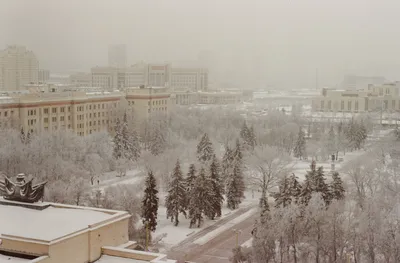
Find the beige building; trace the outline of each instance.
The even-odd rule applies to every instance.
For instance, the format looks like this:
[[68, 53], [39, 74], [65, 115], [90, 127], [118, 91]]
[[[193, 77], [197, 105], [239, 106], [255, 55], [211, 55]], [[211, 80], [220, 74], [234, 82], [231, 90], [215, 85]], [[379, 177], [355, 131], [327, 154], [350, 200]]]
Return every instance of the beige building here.
[[38, 76], [38, 82], [41, 83], [47, 83], [50, 78], [50, 72], [49, 70], [39, 69]]
[[186, 89], [177, 90], [175, 89], [173, 93], [174, 97], [173, 98], [173, 103], [177, 105], [188, 105], [197, 104], [198, 100], [198, 93], [190, 90], [188, 89], [184, 90]]
[[21, 90], [24, 85], [30, 83], [37, 83], [39, 74], [39, 63], [34, 53], [28, 50], [23, 46], [11, 45], [13, 46], [9, 46], [4, 50], [0, 51], [0, 90], [13, 91], [17, 90]]
[[95, 132], [104, 131], [108, 131], [113, 128], [116, 120], [116, 113], [121, 99], [124, 95], [118, 92], [61, 92], [51, 93], [38, 93], [12, 94], [0, 97], [0, 125], [5, 126], [21, 127], [26, 131], [33, 133], [37, 133], [67, 129], [73, 130], [77, 134], [83, 136]]
[[81, 72], [79, 73], [71, 74], [69, 77], [69, 84], [70, 84], [77, 87], [91, 87], [92, 85], [92, 75], [89, 73], [85, 73]]
[[99, 87], [109, 90], [122, 90], [129, 87], [137, 87], [143, 85], [157, 87], [168, 87], [171, 79], [171, 68], [169, 64], [152, 64], [141, 63], [122, 68], [114, 67], [95, 67], [91, 69], [92, 86]]
[[171, 83], [171, 87], [175, 89], [179, 89], [186, 88], [192, 91], [208, 91], [208, 70], [205, 68], [172, 68]]
[[170, 112], [172, 107], [174, 106], [171, 100], [171, 94], [168, 88], [164, 87], [135, 87], [126, 89], [126, 99], [129, 106], [133, 109], [134, 119], [138, 122], [142, 122], [142, 121], [165, 116], [168, 116]]
[[198, 103], [201, 104], [235, 104], [239, 103], [243, 101], [243, 93], [241, 92], [216, 91], [215, 91], [211, 91], [207, 92], [198, 92]]
[[37, 263], [83, 263], [92, 262], [107, 263], [124, 262], [128, 263], [133, 262], [174, 263], [176, 260], [167, 260], [166, 255], [139, 251], [132, 249], [136, 242], [128, 241], [128, 223], [130, 216], [128, 212], [66, 205], [42, 202], [31, 204], [9, 201], [0, 198], [0, 262]]
[[131, 116], [138, 122], [150, 119], [152, 117], [168, 116], [172, 106], [170, 97], [171, 93], [164, 87], [130, 88], [123, 92], [107, 92], [94, 89], [81, 88], [69, 91], [59, 92], [52, 92], [53, 88], [42, 85], [39, 87], [32, 87], [32, 92], [0, 94], [0, 126], [7, 127], [21, 128], [32, 133], [40, 133], [49, 131], [66, 130], [73, 130], [77, 135], [84, 136], [95, 132], [106, 131], [112, 131], [119, 113], [124, 112], [132, 112]]
[[400, 111], [400, 94], [399, 96], [400, 83], [396, 82], [397, 83], [389, 83], [377, 86], [369, 85], [366, 89], [353, 91], [347, 90], [337, 90], [323, 89], [321, 95], [314, 98], [312, 102], [312, 107], [313, 111], [332, 112], [364, 112], [381, 110], [390, 111]]

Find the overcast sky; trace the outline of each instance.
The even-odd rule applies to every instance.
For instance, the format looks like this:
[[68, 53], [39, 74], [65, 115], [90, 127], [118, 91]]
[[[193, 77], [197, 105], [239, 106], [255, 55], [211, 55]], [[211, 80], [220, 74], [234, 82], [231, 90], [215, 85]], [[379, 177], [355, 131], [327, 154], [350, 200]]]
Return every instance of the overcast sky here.
[[371, 75], [383, 75], [389, 79], [400, 79], [399, 46], [400, 2], [395, 0], [245, 0], [111, 0], [107, 1], [95, 0], [0, 0], [0, 47], [4, 48], [8, 44], [24, 45], [35, 52], [39, 59], [41, 67], [60, 72], [79, 70], [89, 71], [91, 66], [107, 64], [107, 48], [110, 43], [126, 43], [129, 54], [128, 60], [131, 64], [139, 60], [156, 61], [195, 60], [200, 50], [213, 50], [220, 61], [219, 66], [224, 70], [238, 73], [251, 71], [252, 65], [260, 65], [263, 81], [272, 85], [300, 87], [314, 86], [316, 68], [318, 68], [320, 85], [338, 83], [345, 73], [353, 73]]

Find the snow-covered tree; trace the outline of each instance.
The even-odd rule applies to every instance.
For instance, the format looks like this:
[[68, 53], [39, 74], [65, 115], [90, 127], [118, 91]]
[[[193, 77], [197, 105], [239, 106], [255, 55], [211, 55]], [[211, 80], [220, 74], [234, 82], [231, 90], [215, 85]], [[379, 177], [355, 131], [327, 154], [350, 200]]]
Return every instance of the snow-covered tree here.
[[313, 160], [310, 167], [310, 171], [307, 171], [307, 173], [305, 177], [305, 179], [302, 185], [302, 190], [300, 196], [300, 202], [304, 205], [308, 205], [309, 200], [310, 200], [314, 191], [314, 187], [315, 177], [317, 172], [316, 167], [316, 162], [314, 161]]
[[227, 200], [227, 207], [231, 209], [237, 209], [241, 201], [244, 196], [244, 184], [243, 177], [241, 169], [239, 165], [239, 163], [235, 163], [235, 165], [232, 173], [228, 179], [226, 194]]
[[333, 172], [332, 175], [332, 180], [329, 186], [330, 186], [330, 189], [331, 199], [340, 200], [344, 199], [345, 191], [343, 184], [343, 182], [338, 172]]
[[197, 227], [200, 227], [204, 219], [204, 215], [208, 214], [208, 210], [212, 208], [212, 201], [214, 193], [212, 191], [212, 186], [209, 178], [206, 176], [204, 168], [201, 169], [195, 181], [194, 187], [190, 193], [189, 213], [190, 223], [190, 227], [197, 225]]
[[296, 204], [298, 204], [300, 200], [302, 189], [301, 185], [298, 180], [298, 179], [294, 173], [292, 173], [288, 180], [289, 180], [289, 190], [292, 201], [293, 202]]
[[188, 196], [194, 187], [196, 179], [196, 169], [194, 164], [192, 164], [189, 166], [189, 170], [185, 179], [185, 183], [187, 191]]
[[328, 184], [324, 181], [326, 180], [324, 173], [323, 168], [322, 166], [318, 168], [316, 173], [313, 179], [314, 179], [313, 184], [314, 192], [322, 194], [321, 195], [321, 196], [327, 205], [329, 204], [331, 200], [330, 191]]
[[212, 144], [207, 133], [204, 133], [198, 145], [197, 146], [197, 157], [200, 162], [204, 163], [212, 160], [214, 153], [213, 145]]
[[145, 186], [144, 195], [142, 200], [141, 215], [143, 224], [147, 226], [149, 230], [155, 232], [157, 224], [158, 206], [158, 202], [159, 200], [158, 196], [158, 192], [155, 178], [152, 171], [148, 171], [148, 174], [145, 182]]
[[113, 142], [114, 142], [114, 158], [118, 159], [122, 157], [123, 155], [123, 150], [124, 146], [123, 145], [123, 141], [122, 128], [121, 123], [119, 119], [117, 119], [116, 122], [114, 130], [115, 130], [115, 134]]
[[166, 139], [163, 132], [159, 126], [155, 125], [153, 129], [151, 134], [150, 149], [151, 153], [156, 156], [159, 155], [164, 152], [164, 151], [166, 147]]
[[211, 186], [213, 194], [212, 205], [212, 209], [211, 207], [210, 212], [207, 216], [213, 219], [216, 217], [220, 217], [222, 212], [223, 211], [221, 211], [224, 198], [223, 195], [223, 185], [221, 181], [221, 177], [220, 166], [218, 161], [215, 155], [214, 154], [211, 164], [210, 163], [209, 175], [211, 182]]
[[290, 189], [289, 178], [286, 176], [285, 176], [280, 180], [279, 187], [279, 191], [273, 195], [275, 199], [275, 207], [285, 207], [289, 205], [291, 203], [292, 199]]
[[171, 176], [172, 178], [170, 182], [167, 196], [165, 201], [165, 205], [167, 209], [167, 218], [171, 217], [171, 223], [173, 220], [176, 227], [179, 223], [179, 213], [186, 215], [187, 198], [186, 193], [186, 187], [180, 165], [179, 160], [177, 160], [174, 170]]
[[225, 152], [223, 156], [222, 163], [222, 172], [221, 170], [222, 175], [222, 179], [225, 184], [226, 182], [226, 181], [233, 169], [233, 165], [234, 159], [233, 152], [229, 146], [227, 144], [225, 147]]
[[306, 146], [305, 135], [302, 129], [300, 126], [297, 138], [296, 144], [293, 151], [294, 152], [294, 156], [301, 159], [301, 158], [305, 157], [306, 151]]
[[279, 179], [286, 175], [290, 172], [291, 168], [290, 164], [292, 159], [284, 152], [280, 151], [277, 147], [265, 146], [259, 146], [255, 148], [255, 149], [253, 154], [249, 157], [249, 165], [252, 169], [250, 173], [250, 183], [260, 189], [262, 193], [260, 204], [264, 203], [267, 199], [268, 191], [273, 187], [277, 186]]

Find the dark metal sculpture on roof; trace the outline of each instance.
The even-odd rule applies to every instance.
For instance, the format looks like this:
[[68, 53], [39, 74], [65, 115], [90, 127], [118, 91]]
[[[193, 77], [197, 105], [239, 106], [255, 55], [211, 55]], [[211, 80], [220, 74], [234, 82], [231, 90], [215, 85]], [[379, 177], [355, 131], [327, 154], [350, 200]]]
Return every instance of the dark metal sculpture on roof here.
[[4, 176], [4, 182], [0, 180], [0, 194], [4, 199], [9, 200], [29, 203], [33, 203], [38, 201], [43, 198], [44, 192], [44, 187], [47, 182], [43, 182], [39, 184], [33, 185], [32, 179], [26, 181], [26, 176], [23, 174], [18, 174], [16, 178], [16, 182], [12, 182], [8, 177]]

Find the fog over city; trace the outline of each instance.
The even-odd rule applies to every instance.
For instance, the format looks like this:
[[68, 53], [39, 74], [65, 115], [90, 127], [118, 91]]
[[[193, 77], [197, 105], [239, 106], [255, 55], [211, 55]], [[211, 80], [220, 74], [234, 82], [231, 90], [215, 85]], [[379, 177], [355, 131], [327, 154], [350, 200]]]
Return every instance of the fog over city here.
[[200, 50], [211, 50], [217, 53], [219, 74], [226, 77], [239, 73], [244, 73], [240, 82], [245, 83], [251, 76], [253, 68], [261, 68], [262, 81], [266, 86], [282, 88], [307, 88], [315, 86], [315, 75], [318, 68], [320, 86], [337, 84], [345, 74], [372, 75], [383, 76], [394, 80], [399, 78], [398, 47], [400, 43], [397, 26], [400, 22], [400, 18], [397, 13], [400, 5], [397, 1], [387, 0], [320, 1], [316, 0], [288, 1], [263, 1], [213, 0], [197, 1], [174, 0], [166, 1], [98, 1], [90, 0], [86, 1], [74, 0], [69, 1], [49, 0], [27, 1], [0, 0], [0, 46], [22, 43], [34, 51], [40, 61], [40, 66], [55, 72], [88, 71], [93, 65], [105, 65], [107, 60], [107, 45], [122, 43], [127, 45], [129, 63], [133, 64], [140, 60], [161, 62], [168, 61], [195, 61]]
[[54, 0], [0, 0], [0, 263], [356, 263], [400, 263], [400, 33], [400, 2], [393, 0]]

